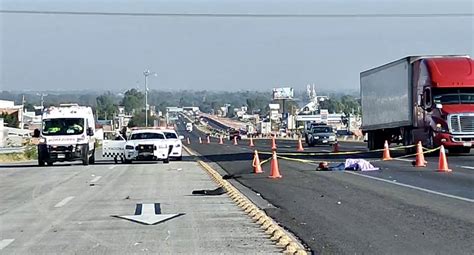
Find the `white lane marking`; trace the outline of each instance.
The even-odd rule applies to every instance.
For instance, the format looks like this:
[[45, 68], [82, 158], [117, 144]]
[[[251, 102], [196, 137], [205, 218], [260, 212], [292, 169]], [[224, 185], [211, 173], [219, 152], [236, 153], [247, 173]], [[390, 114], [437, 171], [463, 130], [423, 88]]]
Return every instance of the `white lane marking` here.
[[345, 171], [343, 172], [347, 173], [368, 178], [380, 181], [409, 188], [421, 191], [446, 197], [460, 200], [468, 202], [474, 203], [474, 199], [471, 199], [457, 196], [444, 193], [431, 190], [414, 186], [397, 182], [391, 181], [393, 180], [388, 180], [381, 178], [365, 175], [350, 171]]
[[102, 177], [100, 176], [96, 176], [92, 181], [91, 179], [91, 183], [99, 181]]
[[73, 196], [69, 196], [71, 197], [67, 197], [65, 198], [54, 206], [54, 207], [58, 208], [63, 206], [65, 205], [75, 197]]
[[0, 241], [0, 250], [1, 250], [13, 242], [16, 239], [4, 239]]
[[115, 165], [111, 166], [110, 165], [109, 169], [113, 169], [117, 166]]
[[462, 168], [470, 169], [474, 169], [474, 167], [470, 166], [459, 166]]

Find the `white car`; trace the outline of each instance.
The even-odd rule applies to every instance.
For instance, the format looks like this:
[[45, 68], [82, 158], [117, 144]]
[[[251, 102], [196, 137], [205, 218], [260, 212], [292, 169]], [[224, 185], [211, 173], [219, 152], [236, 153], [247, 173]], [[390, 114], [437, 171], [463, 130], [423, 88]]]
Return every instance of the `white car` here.
[[166, 138], [162, 130], [146, 129], [141, 129], [139, 130], [133, 130], [130, 135], [130, 137], [126, 143], [125, 142], [124, 161], [126, 163], [130, 163], [133, 161], [151, 160], [154, 161], [163, 161], [163, 163], [169, 163], [169, 158], [172, 147], [168, 146], [169, 142]]
[[169, 157], [177, 160], [180, 161], [182, 160], [182, 141], [180, 140], [184, 139], [184, 136], [178, 136], [178, 135], [175, 130], [169, 129], [164, 129], [166, 130], [162, 130], [166, 138], [169, 142], [168, 145], [171, 149], [171, 151]]

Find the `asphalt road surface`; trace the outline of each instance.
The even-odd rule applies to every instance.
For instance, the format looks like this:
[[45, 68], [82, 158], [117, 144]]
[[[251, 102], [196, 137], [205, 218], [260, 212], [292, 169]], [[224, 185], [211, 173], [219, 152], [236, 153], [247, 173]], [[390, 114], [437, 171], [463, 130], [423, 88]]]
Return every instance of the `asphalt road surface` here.
[[[265, 234], [227, 195], [213, 196], [192, 196], [192, 191], [198, 189], [215, 189], [216, 185], [191, 157], [185, 156], [182, 162], [117, 164], [100, 160], [96, 165], [83, 166], [78, 163], [69, 164], [58, 163], [51, 167], [37, 167], [35, 161], [15, 164], [0, 164], [0, 254], [256, 254], [275, 254], [281, 252], [268, 238]], [[146, 225], [113, 216], [122, 216], [138, 214], [150, 217], [176, 215], [163, 222], [153, 225]], [[160, 203], [161, 215], [158, 210], [147, 210], [155, 203]], [[142, 205], [138, 211], [137, 203]], [[143, 204], [152, 204], [147, 208]]]
[[[412, 157], [393, 161], [380, 161], [381, 153], [367, 153], [363, 143], [347, 142], [340, 142], [340, 151], [365, 151], [354, 155], [288, 156], [318, 161], [343, 162], [347, 158], [366, 158], [382, 170], [369, 172], [333, 171], [315, 171], [315, 164], [284, 160], [279, 160], [282, 179], [268, 179], [270, 164], [263, 164], [265, 174], [253, 175], [251, 163], [254, 148], [248, 148], [247, 141], [241, 140], [237, 147], [227, 140], [225, 145], [217, 145], [217, 139], [212, 139], [210, 144], [197, 144], [198, 136], [205, 136], [195, 129], [192, 133], [184, 133], [181, 120], [178, 124], [179, 131], [190, 137], [192, 144], [188, 146], [203, 156], [206, 160], [216, 162], [228, 173], [236, 175], [238, 181], [271, 202], [277, 208], [267, 208], [266, 212], [297, 236], [316, 253], [331, 254], [474, 254], [474, 158], [473, 154], [449, 156], [448, 161], [453, 173], [436, 173], [438, 156], [427, 157], [428, 164], [427, 168], [416, 168], [411, 166]], [[296, 142], [288, 140], [277, 140], [278, 152], [282, 154], [296, 151]], [[270, 140], [255, 140], [257, 150], [264, 152], [270, 152]], [[305, 148], [305, 152], [331, 152], [332, 148], [328, 146]], [[393, 157], [403, 156], [404, 152], [392, 152]], [[267, 154], [261, 154], [261, 160], [271, 156]]]

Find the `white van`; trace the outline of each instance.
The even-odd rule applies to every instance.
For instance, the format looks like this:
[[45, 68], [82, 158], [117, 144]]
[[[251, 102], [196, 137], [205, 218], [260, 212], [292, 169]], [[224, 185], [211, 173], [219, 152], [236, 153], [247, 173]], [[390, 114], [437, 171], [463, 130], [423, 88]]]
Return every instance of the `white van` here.
[[62, 104], [58, 107], [50, 107], [44, 110], [42, 116], [42, 130], [36, 129], [33, 136], [40, 138], [38, 146], [38, 164], [43, 167], [46, 164], [51, 165], [55, 162], [74, 161], [82, 161], [82, 165], [95, 164], [95, 119], [91, 107], [84, 106], [80, 106], [76, 104]]

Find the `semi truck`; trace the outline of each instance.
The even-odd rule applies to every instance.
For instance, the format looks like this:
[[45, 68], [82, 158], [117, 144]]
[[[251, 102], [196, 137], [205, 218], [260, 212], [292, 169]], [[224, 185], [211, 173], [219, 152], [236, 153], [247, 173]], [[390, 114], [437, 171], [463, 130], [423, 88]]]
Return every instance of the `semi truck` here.
[[474, 139], [474, 60], [468, 56], [450, 55], [440, 56], [409, 56], [360, 73], [360, 86], [362, 113], [362, 131], [367, 134], [368, 149], [382, 149], [385, 142], [407, 145], [413, 145], [420, 140], [425, 147], [434, 148], [443, 145], [452, 153], [468, 153], [473, 145]]
[[42, 125], [41, 130], [35, 129], [33, 137], [39, 137], [38, 152], [38, 165], [43, 166], [46, 164], [51, 165], [55, 162], [74, 161], [81, 161], [83, 165], [95, 164], [95, 139], [94, 135], [95, 129], [95, 119], [91, 107], [84, 106], [80, 106], [76, 104], [62, 104], [58, 107], [53, 106], [44, 110], [42, 116]]

